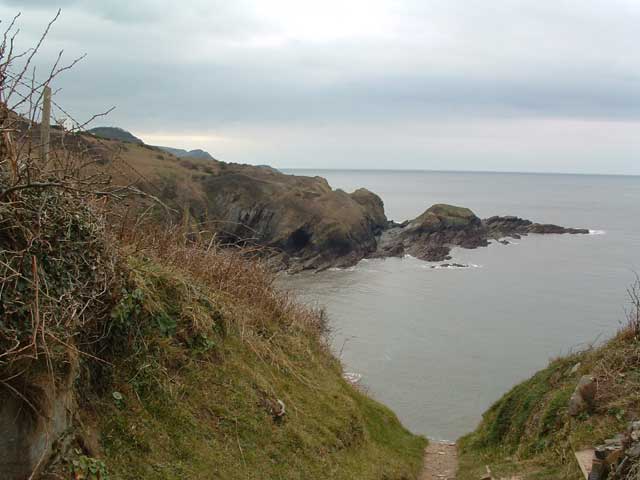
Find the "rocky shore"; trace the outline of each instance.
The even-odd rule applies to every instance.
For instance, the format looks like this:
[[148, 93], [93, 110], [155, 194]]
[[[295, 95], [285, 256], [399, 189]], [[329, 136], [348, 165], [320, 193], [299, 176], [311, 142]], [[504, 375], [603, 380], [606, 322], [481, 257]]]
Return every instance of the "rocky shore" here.
[[401, 257], [407, 254], [426, 261], [441, 261], [451, 259], [451, 248], [456, 247], [471, 249], [486, 246], [493, 240], [500, 240], [506, 237], [517, 238], [530, 234], [588, 234], [588, 230], [539, 223], [513, 216], [495, 216], [482, 220], [467, 208], [443, 204], [433, 205], [417, 218], [400, 223], [389, 221], [385, 214], [383, 201], [374, 193], [362, 188], [352, 193], [332, 189], [324, 178], [286, 175], [273, 169], [245, 166], [232, 166], [233, 173], [219, 175], [207, 180], [204, 185], [209, 199], [207, 211], [217, 219], [218, 233], [228, 242], [252, 242], [268, 248], [266, 255], [274, 268], [294, 273], [304, 270], [321, 270], [333, 267], [350, 267], [365, 258]]

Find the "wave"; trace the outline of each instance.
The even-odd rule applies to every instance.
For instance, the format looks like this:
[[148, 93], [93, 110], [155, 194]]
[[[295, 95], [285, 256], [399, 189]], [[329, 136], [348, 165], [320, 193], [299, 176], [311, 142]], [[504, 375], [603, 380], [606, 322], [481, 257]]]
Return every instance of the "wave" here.
[[446, 263], [445, 264], [433, 265], [426, 265], [422, 268], [434, 269], [438, 270], [443, 269], [456, 269], [477, 268], [481, 268], [481, 265], [473, 264]]
[[359, 383], [362, 378], [362, 375], [358, 373], [352, 372], [344, 372], [343, 377], [345, 380], [351, 384], [355, 384]]
[[352, 272], [356, 270], [356, 266], [353, 266], [349, 267], [332, 267], [326, 270], [333, 272]]
[[605, 235], [606, 233], [606, 231], [604, 230], [598, 230], [590, 229], [589, 231], [589, 235]]
[[513, 240], [509, 238], [510, 239], [504, 238], [502, 238], [495, 241], [498, 243], [504, 245], [519, 245], [519, 243], [514, 241]]

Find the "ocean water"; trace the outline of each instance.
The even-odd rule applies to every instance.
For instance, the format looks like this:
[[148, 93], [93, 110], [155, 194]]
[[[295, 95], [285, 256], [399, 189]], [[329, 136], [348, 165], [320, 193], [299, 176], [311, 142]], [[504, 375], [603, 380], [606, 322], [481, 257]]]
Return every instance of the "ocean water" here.
[[469, 268], [430, 268], [431, 264], [414, 259], [366, 260], [349, 269], [282, 277], [281, 286], [296, 291], [304, 301], [326, 306], [333, 329], [332, 345], [350, 373], [358, 374], [372, 396], [390, 406], [408, 428], [431, 438], [453, 440], [475, 428], [483, 411], [511, 387], [548, 363], [549, 359], [602, 340], [614, 333], [625, 317], [626, 289], [640, 270], [640, 177], [533, 174], [469, 173], [406, 171], [330, 171], [290, 170], [286, 173], [324, 176], [332, 186], [349, 192], [364, 186], [382, 197], [388, 217], [398, 221], [413, 218], [435, 203], [449, 203], [469, 207], [480, 217], [513, 214], [536, 221], [592, 229], [593, 235], [540, 236], [530, 235], [510, 245], [495, 244], [476, 250], [454, 249], [452, 261], [467, 264]]

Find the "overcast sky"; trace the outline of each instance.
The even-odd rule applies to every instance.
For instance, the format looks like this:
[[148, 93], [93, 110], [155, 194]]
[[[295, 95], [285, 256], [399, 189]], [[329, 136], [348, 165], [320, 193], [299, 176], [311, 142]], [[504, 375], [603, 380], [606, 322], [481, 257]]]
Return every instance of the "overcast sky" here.
[[60, 48], [68, 59], [87, 52], [87, 59], [57, 81], [57, 101], [81, 120], [115, 105], [117, 110], [96, 124], [122, 126], [150, 143], [186, 148], [204, 148], [222, 160], [284, 167], [485, 170], [640, 174], [640, 1], [634, 0], [185, 0], [0, 0], [0, 17], [4, 22], [21, 10], [21, 45], [26, 47], [34, 41], [59, 6], [63, 13], [50, 35], [40, 60], [51, 62]]

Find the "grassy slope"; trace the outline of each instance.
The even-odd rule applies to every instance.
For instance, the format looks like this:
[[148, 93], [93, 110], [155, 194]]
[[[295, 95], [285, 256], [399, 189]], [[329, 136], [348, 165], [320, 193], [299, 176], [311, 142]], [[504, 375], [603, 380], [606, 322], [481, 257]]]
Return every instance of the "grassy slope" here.
[[[244, 258], [251, 253], [219, 248], [193, 234], [154, 225], [149, 216], [136, 218], [126, 210], [126, 202], [97, 202], [73, 189], [23, 189], [1, 204], [3, 216], [3, 278], [11, 278], [12, 288], [3, 288], [2, 311], [12, 312], [11, 330], [3, 331], [3, 346], [23, 353], [18, 367], [0, 361], [1, 378], [15, 381], [20, 397], [46, 415], [45, 404], [33, 379], [44, 372], [61, 381], [80, 375], [74, 383], [79, 409], [74, 425], [54, 447], [56, 454], [41, 478], [128, 479], [297, 479], [413, 479], [419, 472], [426, 440], [405, 430], [392, 412], [343, 381], [341, 366], [326, 346], [323, 316], [308, 310], [272, 287], [273, 278], [263, 265]], [[230, 166], [213, 161], [181, 159], [146, 146], [92, 140], [96, 162], [114, 176], [114, 183], [137, 182], [175, 208], [185, 204], [207, 206], [200, 180]], [[282, 420], [275, 420], [271, 408], [281, 398], [288, 412]], [[109, 159], [114, 149], [135, 160], [135, 166]], [[112, 213], [122, 207], [126, 212], [122, 219]], [[33, 264], [38, 268], [38, 282], [33, 282]], [[40, 314], [48, 321], [31, 321]]]
[[[112, 478], [133, 479], [213, 478], [300, 479], [312, 478], [403, 479], [415, 478], [420, 468], [425, 440], [404, 430], [393, 413], [347, 384], [342, 378], [341, 367], [324, 346], [315, 327], [299, 320], [307, 314], [279, 299], [255, 303], [244, 294], [234, 295], [233, 288], [200, 287], [191, 276], [153, 261], [132, 257], [130, 285], [114, 315], [122, 325], [122, 339], [115, 342], [111, 353], [115, 367], [102, 372], [97, 390], [84, 400], [84, 422], [100, 432], [103, 456]], [[288, 411], [283, 421], [275, 421], [269, 409], [270, 400], [282, 399]], [[122, 393], [122, 400], [114, 398], [113, 392]], [[256, 296], [264, 294], [257, 285]], [[117, 345], [136, 345], [133, 349]]]
[[[623, 332], [602, 347], [555, 360], [548, 367], [512, 389], [488, 410], [476, 431], [459, 441], [461, 460], [459, 480], [476, 479], [485, 472], [485, 465], [490, 465], [496, 476], [518, 474], [527, 479], [582, 479], [573, 455], [573, 450], [595, 445], [625, 429], [628, 421], [637, 418], [640, 413], [640, 341], [628, 332]], [[598, 383], [597, 406], [594, 412], [573, 418], [567, 414], [568, 401], [580, 377], [585, 374], [595, 375]], [[579, 362], [579, 371], [571, 375], [571, 368]]]

